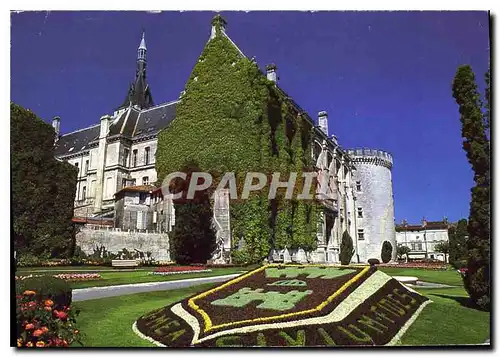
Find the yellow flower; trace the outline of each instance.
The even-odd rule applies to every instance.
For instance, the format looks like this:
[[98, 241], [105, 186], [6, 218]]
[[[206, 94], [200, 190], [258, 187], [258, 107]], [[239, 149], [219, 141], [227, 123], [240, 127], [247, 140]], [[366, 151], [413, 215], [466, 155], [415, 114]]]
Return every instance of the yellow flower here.
[[17, 341], [17, 347], [22, 347], [23, 341], [23, 339], [22, 338], [18, 338]]
[[45, 345], [44, 341], [40, 341], [36, 342], [36, 347], [44, 347]]

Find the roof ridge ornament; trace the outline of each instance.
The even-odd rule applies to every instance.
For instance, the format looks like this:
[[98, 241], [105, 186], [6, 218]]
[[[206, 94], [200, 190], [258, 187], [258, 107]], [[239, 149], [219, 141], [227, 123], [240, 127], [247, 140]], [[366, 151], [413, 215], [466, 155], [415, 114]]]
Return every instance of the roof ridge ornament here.
[[227, 22], [218, 12], [213, 18], [211, 21], [212, 28], [211, 29], [211, 34], [210, 39], [212, 39], [216, 37], [221, 32], [225, 34]]

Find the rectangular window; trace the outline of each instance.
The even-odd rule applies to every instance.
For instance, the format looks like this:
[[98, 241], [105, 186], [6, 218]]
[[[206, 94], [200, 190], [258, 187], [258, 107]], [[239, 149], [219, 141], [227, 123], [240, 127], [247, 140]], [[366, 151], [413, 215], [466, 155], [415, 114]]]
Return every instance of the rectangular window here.
[[149, 185], [149, 178], [150, 177], [146, 176], [142, 178], [142, 184], [145, 185]]
[[82, 193], [82, 200], [85, 200], [86, 198], [86, 186], [83, 186]]
[[147, 195], [146, 193], [140, 193], [139, 198], [139, 204], [144, 204], [146, 203], [146, 199]]
[[416, 250], [421, 251], [423, 250], [422, 246], [422, 242], [421, 244], [420, 242], [416, 244]]
[[132, 166], [135, 167], [137, 166], [137, 155], [138, 151], [137, 150], [133, 150], [132, 162]]
[[126, 167], [129, 165], [127, 165], [129, 154], [129, 149], [125, 148], [124, 151], [123, 161], [122, 165]]
[[85, 165], [85, 174], [87, 174], [89, 167], [89, 160], [86, 160]]
[[150, 161], [150, 147], [146, 147], [145, 150], [145, 157], [144, 159], [145, 165], [148, 165]]
[[359, 218], [363, 218], [363, 209], [360, 207], [358, 207], [357, 210], [357, 217]]
[[364, 240], [364, 229], [358, 229], [358, 240]]
[[132, 179], [131, 184], [131, 186], [136, 186], [136, 179]]
[[356, 191], [359, 192], [361, 191], [361, 181], [356, 181]]
[[127, 181], [124, 177], [122, 180], [122, 188], [125, 188], [126, 186], [126, 181]]

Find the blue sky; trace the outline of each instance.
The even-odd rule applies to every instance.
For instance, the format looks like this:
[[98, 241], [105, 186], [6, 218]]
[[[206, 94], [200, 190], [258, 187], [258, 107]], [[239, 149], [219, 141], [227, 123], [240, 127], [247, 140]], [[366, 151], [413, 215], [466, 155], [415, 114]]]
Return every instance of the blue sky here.
[[[424, 215], [429, 220], [439, 220], [444, 216], [453, 221], [468, 216], [472, 173], [461, 144], [461, 129], [457, 107], [452, 97], [451, 84], [458, 64], [471, 64], [482, 92], [484, 87], [483, 74], [487, 70], [489, 54], [489, 34], [488, 13], [482, 12], [222, 12], [228, 23], [227, 32], [248, 57], [255, 56], [261, 68], [272, 62], [277, 63], [281, 86], [314, 118], [321, 109], [329, 112], [329, 134], [336, 134], [343, 148], [366, 147], [386, 150], [394, 156], [393, 179], [396, 221], [419, 222]], [[164, 12], [157, 14], [141, 12], [25, 12], [11, 15], [11, 100], [32, 110], [46, 121], [56, 115], [61, 116], [61, 129], [63, 133], [98, 123], [101, 116], [110, 112], [124, 100], [129, 82], [134, 78], [136, 51], [144, 27], [148, 51], [148, 78], [155, 103], [177, 99], [210, 33], [211, 12]]]

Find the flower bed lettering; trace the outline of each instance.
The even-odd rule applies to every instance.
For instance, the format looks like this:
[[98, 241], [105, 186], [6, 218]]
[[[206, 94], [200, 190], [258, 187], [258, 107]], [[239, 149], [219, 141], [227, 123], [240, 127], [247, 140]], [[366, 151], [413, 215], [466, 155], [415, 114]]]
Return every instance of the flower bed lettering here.
[[346, 269], [328, 266], [293, 266], [267, 265], [216, 287], [143, 316], [137, 320], [136, 327], [141, 333], [164, 345], [174, 347], [190, 346], [201, 347], [285, 346], [385, 345], [394, 343], [405, 331], [429, 300], [425, 297], [409, 289], [375, 267], [353, 268]]

